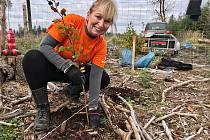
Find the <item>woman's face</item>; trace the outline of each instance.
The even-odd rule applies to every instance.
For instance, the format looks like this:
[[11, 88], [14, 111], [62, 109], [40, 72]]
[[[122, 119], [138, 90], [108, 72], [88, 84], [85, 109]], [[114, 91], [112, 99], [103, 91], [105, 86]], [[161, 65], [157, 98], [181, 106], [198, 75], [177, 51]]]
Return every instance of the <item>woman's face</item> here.
[[97, 7], [99, 8], [95, 8], [92, 12], [91, 14], [90, 11], [87, 15], [87, 29], [90, 35], [96, 37], [105, 33], [108, 29], [112, 23], [112, 20], [110, 19], [104, 19], [105, 16], [104, 16], [102, 7]]

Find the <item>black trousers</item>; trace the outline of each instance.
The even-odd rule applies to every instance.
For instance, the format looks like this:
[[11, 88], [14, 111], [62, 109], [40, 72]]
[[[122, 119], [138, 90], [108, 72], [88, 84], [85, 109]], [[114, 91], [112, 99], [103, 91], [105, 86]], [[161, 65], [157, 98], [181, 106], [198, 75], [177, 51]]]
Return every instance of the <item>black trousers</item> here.
[[[25, 55], [23, 59], [23, 68], [25, 76], [31, 90], [33, 90], [38, 89], [43, 87], [47, 87], [47, 82], [51, 82], [55, 81], [59, 82], [70, 83], [70, 82], [66, 74], [65, 74], [54, 66], [51, 62], [49, 62], [43, 54], [38, 50], [29, 50]], [[86, 90], [89, 90], [89, 79], [91, 67], [90, 63], [85, 66], [85, 70], [84, 74], [86, 79], [85, 85], [84, 85]], [[110, 79], [108, 74], [104, 71], [103, 72], [101, 82], [101, 89], [105, 88], [110, 83]]]

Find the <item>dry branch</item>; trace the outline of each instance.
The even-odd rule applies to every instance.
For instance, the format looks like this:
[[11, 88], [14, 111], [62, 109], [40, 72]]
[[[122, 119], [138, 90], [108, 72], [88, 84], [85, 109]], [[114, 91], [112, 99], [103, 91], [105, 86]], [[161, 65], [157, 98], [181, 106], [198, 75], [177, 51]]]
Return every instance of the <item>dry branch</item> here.
[[25, 101], [29, 101], [33, 99], [32, 98], [31, 95], [27, 95], [29, 96], [26, 96], [22, 98], [18, 99], [20, 100], [11, 101], [11, 102], [13, 106], [19, 104], [20, 104]]
[[129, 133], [128, 134], [117, 126], [118, 125], [113, 125], [111, 118], [110, 113], [107, 106], [108, 106], [105, 101], [104, 96], [105, 95], [102, 95], [100, 103], [108, 119], [108, 120], [116, 134], [117, 134], [124, 140], [125, 140], [127, 136]]
[[0, 124], [8, 126], [13, 126], [14, 124], [9, 123], [1, 121], [0, 120]]
[[23, 113], [23, 111], [18, 109], [15, 110], [11, 112], [0, 116], [0, 120], [7, 119], [11, 118], [16, 117]]
[[37, 113], [37, 110], [32, 110], [32, 111], [24, 113], [23, 115], [17, 116], [17, 118], [23, 118], [33, 116]]
[[26, 133], [34, 126], [34, 122], [32, 122], [24, 131], [24, 133]]
[[178, 84], [172, 86], [166, 89], [162, 92], [162, 102], [161, 100], [162, 103], [165, 102], [165, 97], [166, 99], [165, 94], [171, 90], [176, 89], [174, 88], [180, 87], [184, 85], [188, 84], [192, 82], [205, 82], [210, 81], [210, 78], [203, 78], [205, 79], [197, 80], [199, 79], [194, 79], [182, 82]]
[[166, 123], [163, 119], [162, 122], [162, 124], [166, 133], [167, 137], [168, 135], [169, 140], [173, 140], [173, 138], [171, 132]]
[[134, 122], [133, 118], [130, 116], [128, 119], [134, 132], [134, 133], [136, 140], [141, 140], [141, 139], [138, 128], [137, 127]]
[[201, 135], [200, 134], [203, 130], [205, 128], [201, 127], [197, 132], [196, 134], [192, 135], [185, 139], [186, 140], [190, 140], [197, 136], [197, 135]]
[[187, 116], [192, 117], [196, 119], [197, 119], [197, 114], [181, 113], [179, 112], [172, 112], [172, 113], [165, 115], [156, 119], [155, 122], [158, 122], [170, 117], [174, 115]]
[[11, 98], [3, 95], [0, 93], [0, 97], [7, 100], [11, 101], [15, 100]]
[[58, 86], [51, 82], [48, 82], [47, 87], [48, 91], [52, 92], [56, 92], [57, 93], [63, 89], [58, 87]]
[[171, 112], [174, 112], [183, 106], [185, 104], [181, 105], [180, 105], [172, 109]]
[[53, 108], [52, 112], [56, 112], [65, 106], [69, 104], [69, 101], [67, 101], [65, 102], [54, 109]]
[[113, 108], [123, 112], [129, 113], [130, 111], [122, 106], [123, 105], [115, 105], [113, 101], [109, 98], [107, 98], [107, 104]]
[[122, 82], [117, 85], [117, 87], [123, 87], [124, 83], [126, 83], [131, 77], [131, 75], [126, 75], [124, 76], [120, 79], [124, 79]]
[[144, 124], [146, 125], [142, 128], [146, 129], [156, 118], [157, 117], [153, 116], [152, 117], [147, 124]]
[[130, 140], [131, 138], [131, 134], [132, 136], [133, 131], [129, 131], [125, 139], [126, 140]]
[[[119, 98], [129, 107], [131, 116], [133, 121], [134, 121], [134, 123], [136, 126], [138, 130], [141, 135], [141, 136], [144, 140], [146, 138], [148, 140], [152, 140], [152, 138], [150, 136], [142, 126], [137, 120], [133, 107], [122, 97], [119, 95], [118, 94], [118, 98]], [[133, 130], [134, 132], [135, 134], [135, 130]]]
[[195, 119], [197, 119], [197, 114], [184, 113], [179, 112], [175, 112], [176, 115], [184, 116], [193, 117]]

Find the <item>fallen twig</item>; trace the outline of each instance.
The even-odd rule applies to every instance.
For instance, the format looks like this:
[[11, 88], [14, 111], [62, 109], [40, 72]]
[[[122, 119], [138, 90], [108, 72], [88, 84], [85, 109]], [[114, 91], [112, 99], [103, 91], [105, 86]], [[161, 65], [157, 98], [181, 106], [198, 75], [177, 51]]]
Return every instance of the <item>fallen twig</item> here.
[[131, 75], [126, 75], [121, 78], [124, 79], [122, 82], [117, 85], [117, 87], [123, 87], [124, 83], [130, 79]]
[[125, 139], [126, 140], [130, 140], [131, 138], [131, 134], [132, 136], [133, 131], [129, 131]]
[[175, 112], [175, 115], [185, 116], [194, 117], [192, 118], [197, 119], [197, 114], [184, 113], [179, 112]]
[[[3, 106], [3, 101], [1, 95], [0, 97], [0, 108], [4, 107]], [[1, 87], [0, 86], [0, 96], [2, 93]], [[1, 84], [1, 83], [0, 82], [0, 84]]]
[[134, 133], [136, 140], [141, 140], [141, 139], [138, 128], [137, 127], [134, 122], [133, 118], [130, 116], [128, 119], [134, 132]]
[[65, 102], [54, 109], [53, 108], [52, 112], [56, 112], [65, 106], [69, 104], [69, 101], [67, 101]]
[[[133, 121], [134, 121], [134, 123], [136, 126], [138, 130], [141, 135], [142, 138], [145, 139], [144, 137], [146, 137], [147, 140], [152, 140], [152, 138], [150, 136], [142, 126], [140, 123], [139, 124], [135, 115], [134, 109], [133, 108], [124, 98], [119, 95], [118, 94], [118, 98], [119, 98], [129, 107], [131, 116]], [[135, 130], [133, 130], [134, 132], [135, 134]], [[136, 136], [138, 136], [137, 134]]]
[[32, 99], [31, 95], [27, 95], [29, 96], [26, 96], [22, 98], [18, 99], [20, 100], [11, 101], [12, 104], [11, 105], [13, 106], [21, 103], [25, 101], [30, 101]]
[[116, 125], [113, 125], [111, 118], [110, 113], [107, 106], [108, 106], [105, 102], [104, 95], [102, 95], [100, 103], [108, 119], [108, 120], [116, 134], [117, 134], [124, 140], [125, 140], [127, 136], [129, 133], [127, 133], [121, 129]]
[[32, 110], [32, 111], [24, 113], [23, 115], [17, 116], [17, 118], [23, 118], [32, 116], [36, 116], [35, 115], [37, 112], [37, 110]]
[[171, 132], [166, 123], [163, 119], [162, 122], [162, 124], [166, 133], [167, 137], [168, 135], [169, 140], [173, 140], [173, 138]]
[[34, 122], [33, 122], [24, 130], [24, 134], [28, 132], [34, 125]]
[[156, 118], [157, 117], [153, 116], [152, 117], [147, 124], [144, 124], [146, 125], [142, 128], [146, 129], [147, 129], [147, 128]]
[[176, 88], [187, 84], [193, 82], [205, 82], [210, 81], [210, 78], [205, 78], [200, 80], [196, 79], [193, 79], [186, 81], [180, 83], [172, 86], [166, 89], [162, 92], [162, 102], [161, 100], [162, 103], [165, 102], [165, 97], [166, 99], [165, 94], [171, 90], [175, 89]]
[[13, 126], [14, 124], [9, 123], [1, 121], [0, 120], [0, 124], [8, 126]]
[[3, 95], [0, 93], [0, 97], [7, 100], [11, 101], [15, 100], [11, 98]]
[[155, 122], [158, 122], [163, 120], [174, 115], [187, 116], [192, 117], [196, 119], [197, 119], [197, 114], [181, 113], [179, 112], [172, 112], [172, 113], [165, 115], [156, 119]]
[[186, 140], [190, 140], [197, 136], [197, 135], [201, 135], [200, 134], [203, 130], [205, 128], [201, 127], [197, 132], [196, 134], [192, 135], [185, 139]]
[[172, 109], [171, 112], [174, 112], [183, 106], [185, 104], [181, 105], [180, 105]]
[[113, 107], [114, 108], [115, 108], [120, 111], [129, 113], [130, 111], [122, 106], [123, 105], [115, 105], [113, 101], [109, 98], [107, 98], [107, 103], [108, 105]]
[[51, 82], [48, 82], [47, 87], [48, 91], [52, 92], [56, 92], [57, 93], [62, 90], [62, 89], [58, 87], [58, 86]]
[[126, 140], [130, 140], [131, 138], [132, 132], [133, 134], [133, 129], [132, 129], [130, 124], [127, 119], [126, 121], [125, 119], [126, 128], [127, 126], [128, 133], [125, 139]]
[[11, 112], [0, 116], [0, 120], [11, 118], [16, 117], [23, 113], [23, 111], [19, 109], [17, 109]]

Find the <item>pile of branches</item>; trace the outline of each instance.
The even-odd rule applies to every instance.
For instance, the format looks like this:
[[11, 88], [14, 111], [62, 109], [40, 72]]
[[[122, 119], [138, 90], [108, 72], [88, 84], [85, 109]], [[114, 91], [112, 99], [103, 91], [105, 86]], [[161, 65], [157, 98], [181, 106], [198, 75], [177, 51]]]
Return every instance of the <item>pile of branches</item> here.
[[[170, 113], [160, 117], [152, 116], [150, 120], [146, 123], [143, 126], [143, 123], [138, 120], [138, 117], [132, 105], [123, 97], [120, 94], [116, 95], [117, 99], [113, 99], [105, 93], [101, 96], [101, 100], [100, 103], [112, 128], [116, 134], [120, 136], [122, 140], [128, 140], [132, 139], [141, 140], [151, 140], [155, 139], [151, 132], [148, 132], [147, 128], [152, 124], [157, 124], [162, 123], [160, 124], [164, 129], [164, 131], [169, 140], [174, 140], [173, 135], [167, 124], [165, 120], [171, 117], [176, 116], [184, 116], [194, 118], [192, 119], [197, 120], [197, 114], [183, 113], [176, 111], [182, 106], [179, 106], [173, 109]], [[204, 127], [200, 127], [200, 129], [194, 134], [185, 139], [190, 140], [194, 138], [199, 135], [204, 129]]]
[[[113, 104], [115, 103], [111, 100], [112, 99], [107, 97], [106, 102], [105, 99], [105, 95], [102, 95], [101, 102], [100, 102], [103, 109], [108, 119], [108, 120], [115, 132], [116, 133], [124, 140], [130, 140], [133, 133], [136, 140], [141, 140], [141, 138], [148, 140], [152, 140], [152, 138], [147, 132], [140, 122], [138, 120], [135, 114], [135, 112], [133, 108], [124, 98], [119, 95], [117, 95], [118, 97], [129, 109], [126, 108], [121, 105], [117, 104], [119, 105]], [[118, 124], [113, 123], [113, 120], [116, 120], [114, 116], [111, 112], [113, 112], [114, 111], [120, 111], [125, 116], [121, 116], [124, 118], [124, 123], [126, 127], [125, 130], [124, 130], [117, 125]]]

